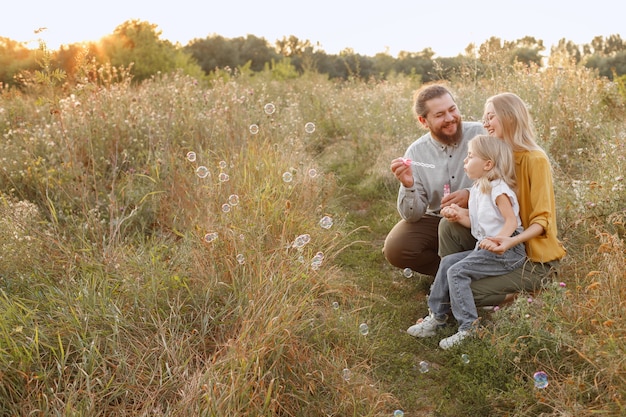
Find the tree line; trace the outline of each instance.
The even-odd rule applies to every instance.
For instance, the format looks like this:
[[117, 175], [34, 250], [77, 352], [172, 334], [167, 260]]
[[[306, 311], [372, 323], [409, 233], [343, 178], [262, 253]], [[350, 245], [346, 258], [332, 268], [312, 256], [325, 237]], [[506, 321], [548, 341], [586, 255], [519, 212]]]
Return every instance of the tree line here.
[[76, 81], [82, 77], [97, 78], [97, 67], [104, 65], [127, 69], [135, 82], [178, 69], [198, 77], [209, 76], [220, 70], [241, 70], [255, 72], [271, 70], [280, 78], [296, 78], [308, 70], [327, 75], [331, 79], [383, 79], [398, 74], [420, 77], [423, 82], [448, 78], [456, 71], [471, 65], [481, 72], [480, 62], [487, 62], [495, 56], [511, 63], [542, 66], [559, 66], [572, 63], [597, 70], [599, 75], [612, 79], [626, 77], [626, 42], [617, 34], [608, 37], [596, 36], [589, 44], [578, 45], [563, 38], [545, 55], [546, 50], [542, 40], [526, 37], [513, 41], [504, 41], [494, 36], [480, 45], [469, 44], [463, 53], [455, 57], [435, 57], [434, 50], [427, 48], [418, 52], [401, 51], [396, 58], [386, 53], [379, 53], [374, 56], [361, 55], [348, 48], [337, 54], [327, 54], [307, 40], [302, 40], [292, 35], [270, 44], [266, 39], [251, 35], [231, 39], [216, 35], [194, 40], [183, 46], [162, 39], [157, 25], [142, 20], [129, 20], [118, 26], [113, 33], [95, 42], [64, 45], [55, 51], [46, 50], [45, 42], [40, 41], [38, 50], [30, 49], [22, 42], [0, 36], [0, 85], [21, 87], [27, 84], [38, 71], [61, 74], [66, 83]]

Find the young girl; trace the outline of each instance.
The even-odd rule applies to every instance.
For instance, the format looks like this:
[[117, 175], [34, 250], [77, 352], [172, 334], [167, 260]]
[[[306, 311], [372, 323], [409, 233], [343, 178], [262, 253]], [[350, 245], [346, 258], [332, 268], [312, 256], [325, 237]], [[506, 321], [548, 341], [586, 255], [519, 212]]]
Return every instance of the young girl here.
[[457, 333], [440, 341], [440, 348], [448, 349], [470, 335], [478, 316], [470, 284], [474, 281], [487, 277], [500, 275], [520, 267], [526, 257], [524, 243], [518, 244], [500, 254], [492, 252], [494, 238], [514, 236], [522, 232], [518, 201], [514, 189], [516, 185], [513, 153], [509, 145], [498, 138], [479, 134], [468, 143], [468, 155], [464, 160], [464, 169], [468, 177], [474, 181], [469, 197], [468, 210], [453, 204], [441, 210], [441, 214], [450, 222], [456, 222], [470, 229], [477, 242], [474, 249], [445, 256], [442, 260], [431, 289], [428, 301], [430, 314], [406, 331], [411, 335], [417, 337], [433, 336], [439, 328], [443, 327], [451, 310], [459, 325]]

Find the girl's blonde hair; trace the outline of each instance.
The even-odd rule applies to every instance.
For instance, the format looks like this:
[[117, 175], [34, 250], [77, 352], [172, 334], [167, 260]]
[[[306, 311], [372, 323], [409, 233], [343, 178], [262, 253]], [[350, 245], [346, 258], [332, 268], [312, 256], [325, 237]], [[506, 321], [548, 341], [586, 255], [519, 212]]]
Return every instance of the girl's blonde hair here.
[[509, 144], [499, 138], [486, 135], [477, 135], [469, 141], [469, 146], [473, 155], [482, 159], [492, 161], [494, 168], [486, 172], [486, 174], [476, 180], [476, 182], [481, 192], [486, 193], [491, 193], [491, 181], [500, 179], [506, 183], [511, 189], [515, 190], [516, 186], [515, 163], [512, 149]]
[[495, 113], [501, 124], [503, 131], [504, 140], [512, 147], [513, 151], [544, 150], [535, 142], [535, 134], [533, 121], [526, 105], [520, 97], [513, 93], [505, 92], [493, 96], [487, 99], [485, 106], [492, 102]]

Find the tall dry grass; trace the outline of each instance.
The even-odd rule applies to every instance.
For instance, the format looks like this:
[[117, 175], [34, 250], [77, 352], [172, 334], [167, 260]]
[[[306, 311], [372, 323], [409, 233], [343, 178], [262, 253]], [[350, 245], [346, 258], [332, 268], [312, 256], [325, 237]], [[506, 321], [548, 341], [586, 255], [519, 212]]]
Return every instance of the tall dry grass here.
[[[578, 66], [549, 69], [511, 67], [495, 58], [467, 70], [450, 82], [465, 118], [479, 120], [486, 97], [504, 91], [514, 91], [529, 103], [541, 142], [553, 161], [561, 238], [569, 250], [558, 281], [532, 299], [524, 297], [486, 319], [484, 337], [472, 344], [470, 368], [434, 348], [428, 355], [441, 365], [428, 374], [409, 377], [418, 384], [390, 380], [390, 366], [403, 366], [426, 354], [424, 344], [404, 345], [397, 331], [415, 311], [415, 302], [389, 273], [377, 246], [397, 218], [394, 205], [397, 186], [387, 167], [421, 132], [409, 111], [416, 80], [399, 77], [388, 81], [335, 83], [313, 73], [294, 80], [280, 80], [270, 71], [256, 75], [220, 72], [206, 85], [178, 74], [161, 75], [134, 87], [123, 71], [102, 67], [97, 78], [66, 90], [34, 89], [29, 95], [3, 90], [0, 100], [2, 143], [0, 247], [0, 330], [0, 411], [10, 415], [391, 415], [396, 407], [411, 415], [617, 415], [624, 411], [624, 245], [624, 99], [613, 84]], [[539, 369], [548, 373], [551, 382], [545, 390], [532, 387], [532, 374]], [[393, 303], [380, 287], [401, 293]], [[370, 325], [367, 337], [358, 333], [361, 322]], [[307, 121], [316, 124], [313, 133], [304, 131]], [[332, 226], [324, 228], [323, 217], [332, 218]], [[264, 110], [269, 102], [276, 107], [272, 114]]]

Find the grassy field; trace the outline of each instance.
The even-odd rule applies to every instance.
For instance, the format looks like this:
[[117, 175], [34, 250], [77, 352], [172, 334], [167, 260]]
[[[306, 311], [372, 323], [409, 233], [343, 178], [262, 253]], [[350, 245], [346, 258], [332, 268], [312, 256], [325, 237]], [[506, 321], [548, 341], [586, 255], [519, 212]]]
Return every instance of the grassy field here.
[[[561, 238], [569, 251], [557, 282], [533, 296], [523, 294], [511, 305], [494, 312], [481, 311], [481, 336], [447, 352], [437, 348], [437, 340], [414, 340], [404, 330], [425, 313], [429, 278], [406, 275], [386, 263], [380, 251], [385, 235], [399, 218], [394, 205], [398, 186], [388, 164], [422, 133], [411, 113], [411, 98], [420, 81], [402, 76], [382, 82], [331, 82], [316, 73], [285, 81], [272, 70], [257, 75], [220, 72], [207, 81], [170, 73], [134, 86], [125, 72], [105, 67], [79, 85], [62, 88], [50, 77], [39, 77], [24, 94], [4, 88], [0, 93], [0, 129], [3, 147], [0, 186], [0, 414], [20, 416], [393, 416], [451, 416], [617, 416], [626, 413], [625, 226], [626, 93], [623, 86], [599, 79], [589, 71], [574, 67], [535, 69], [506, 66], [493, 59], [480, 79], [470, 67], [450, 83], [466, 120], [480, 120], [485, 99], [498, 92], [514, 91], [530, 105], [541, 143], [553, 160]], [[548, 387], [536, 388], [532, 376], [539, 371], [547, 373]]]

